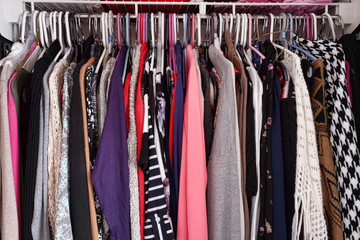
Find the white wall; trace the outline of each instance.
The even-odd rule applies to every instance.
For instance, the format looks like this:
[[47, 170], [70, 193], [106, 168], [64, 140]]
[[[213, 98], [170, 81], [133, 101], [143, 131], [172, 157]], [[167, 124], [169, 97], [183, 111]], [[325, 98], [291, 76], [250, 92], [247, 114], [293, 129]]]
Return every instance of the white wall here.
[[353, 23], [345, 27], [345, 33], [351, 33], [360, 23], [360, 0], [353, 0], [354, 7], [353, 5], [354, 10]]
[[23, 11], [23, 7], [22, 0], [0, 0], [0, 33], [5, 37], [11, 40], [16, 40], [18, 32], [17, 29], [19, 27], [15, 24], [11, 24], [11, 22], [13, 23], [18, 22], [19, 17]]

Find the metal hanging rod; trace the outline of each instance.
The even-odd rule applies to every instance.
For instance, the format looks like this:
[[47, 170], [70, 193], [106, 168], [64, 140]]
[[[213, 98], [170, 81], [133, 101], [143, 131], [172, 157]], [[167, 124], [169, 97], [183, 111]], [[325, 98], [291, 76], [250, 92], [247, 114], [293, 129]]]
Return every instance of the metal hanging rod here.
[[[76, 18], [80, 18], [87, 19], [89, 18], [89, 14], [83, 13], [77, 13], [73, 15]], [[90, 14], [90, 18], [101, 18], [101, 14], [100, 13]], [[256, 15], [256, 17], [260, 20], [264, 20], [268, 19], [268, 16], [262, 15]], [[335, 15], [330, 15], [330, 17], [334, 20], [341, 20], [341, 16]], [[306, 19], [306, 17], [302, 15], [298, 16], [296, 15], [292, 16], [298, 20], [300, 19], [302, 20]], [[203, 15], [199, 17], [202, 19], [209, 19], [212, 17], [208, 15]], [[176, 17], [179, 19], [183, 19], [183, 14], [176, 14]], [[274, 19], [278, 20], [281, 19], [282, 19], [282, 17], [278, 15], [274, 15]], [[130, 18], [136, 19], [139, 16], [132, 14], [130, 14]], [[222, 18], [225, 19], [229, 19], [232, 17], [223, 15]], [[323, 16], [321, 15], [317, 15], [316, 18], [319, 19], [323, 19]], [[154, 13], [154, 18], [158, 19], [158, 15]], [[31, 17], [32, 15], [33, 14], [28, 14], [27, 17]], [[115, 19], [118, 17], [115, 15], [112, 17]], [[236, 21], [236, 19], [234, 16], [234, 21]], [[288, 16], [285, 17], [288, 18]]]
[[267, 3], [229, 2], [168, 2], [146, 1], [110, 1], [112, 2], [104, 1], [96, 1], [92, 0], [88, 1], [80, 0], [23, 0], [23, 4], [30, 4], [32, 13], [35, 9], [35, 4], [49, 5], [53, 4], [53, 5], [58, 7], [63, 4], [68, 4], [88, 6], [92, 6], [96, 5], [101, 6], [109, 6], [113, 5], [127, 7], [132, 6], [134, 10], [134, 14], [133, 17], [137, 15], [141, 10], [141, 8], [139, 12], [139, 7], [148, 6], [162, 7], [166, 6], [187, 7], [195, 7], [198, 9], [198, 13], [203, 14], [207, 14], [207, 10], [212, 7], [218, 8], [222, 8], [231, 9], [233, 14], [236, 14], [236, 9], [240, 7], [247, 7], [244, 11], [254, 8], [262, 9], [265, 8], [270, 11], [274, 7], [324, 7], [324, 12], [328, 13], [329, 7], [335, 6], [339, 6], [340, 3], [282, 3], [276, 2], [272, 3], [266, 2]]

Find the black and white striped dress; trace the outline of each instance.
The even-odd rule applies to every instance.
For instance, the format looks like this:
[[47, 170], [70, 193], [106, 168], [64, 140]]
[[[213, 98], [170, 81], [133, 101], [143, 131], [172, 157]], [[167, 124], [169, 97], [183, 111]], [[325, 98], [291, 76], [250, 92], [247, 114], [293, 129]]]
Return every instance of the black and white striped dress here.
[[[145, 175], [145, 228], [144, 239], [155, 239], [159, 240], [174, 239], [169, 217], [168, 218], [167, 212], [167, 208], [162, 180], [161, 178], [158, 160], [155, 146], [154, 137], [154, 130], [153, 130], [151, 114], [148, 114], [148, 140], [149, 145], [148, 156], [148, 168]], [[150, 107], [147, 108], [150, 110]]]

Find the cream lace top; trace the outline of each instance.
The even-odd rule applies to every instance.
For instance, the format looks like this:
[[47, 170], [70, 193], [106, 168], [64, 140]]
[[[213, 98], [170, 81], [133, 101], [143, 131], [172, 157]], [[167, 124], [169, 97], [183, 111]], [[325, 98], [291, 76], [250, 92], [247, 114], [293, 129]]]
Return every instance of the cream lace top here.
[[68, 62], [64, 59], [61, 59], [54, 67], [52, 72], [49, 78], [49, 88], [50, 92], [49, 96], [50, 100], [49, 113], [49, 124], [48, 147], [47, 149], [48, 153], [48, 188], [49, 210], [49, 219], [52, 230], [54, 235], [55, 231], [56, 213], [56, 204], [57, 189], [59, 177], [60, 165], [61, 151], [62, 131], [61, 108], [61, 96], [60, 94], [63, 83], [64, 78], [64, 74], [68, 66]]
[[295, 189], [295, 213], [293, 218], [292, 231], [292, 239], [299, 239], [302, 226], [304, 230], [304, 239], [328, 239], [326, 224], [323, 211], [321, 185], [319, 162], [317, 148], [314, 122], [309, 94], [306, 83], [303, 76], [300, 62], [300, 58], [296, 55], [289, 55], [282, 61], [294, 82], [296, 98], [297, 124], [297, 149], [296, 166]]

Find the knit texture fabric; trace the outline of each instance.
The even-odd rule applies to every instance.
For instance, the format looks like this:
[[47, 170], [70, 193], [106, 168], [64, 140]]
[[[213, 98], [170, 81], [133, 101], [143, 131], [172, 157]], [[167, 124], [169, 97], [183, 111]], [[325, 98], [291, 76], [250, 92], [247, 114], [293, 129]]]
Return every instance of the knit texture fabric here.
[[136, 52], [133, 60], [132, 69], [132, 73], [130, 81], [129, 100], [129, 132], [127, 141], [128, 155], [129, 177], [130, 199], [130, 219], [131, 239], [137, 240], [141, 240], [140, 229], [140, 223], [139, 200], [138, 171], [137, 160], [137, 136], [136, 132], [135, 109], [135, 102], [136, 90], [138, 79], [139, 68], [140, 60], [140, 53], [141, 45], [137, 45]]
[[345, 56], [343, 51], [340, 46], [336, 43], [326, 40], [309, 41], [301, 38], [295, 38], [297, 44], [318, 58], [321, 58], [324, 63], [325, 93], [326, 105], [328, 113], [330, 137], [330, 142], [335, 163], [337, 174], [338, 185], [342, 215], [342, 227], [345, 239], [360, 239], [360, 211], [359, 207], [360, 201], [360, 184], [360, 177], [358, 173], [360, 166], [360, 155], [358, 147], [358, 138], [355, 129], [356, 129], [349, 96], [346, 88], [345, 67]]
[[327, 111], [325, 97], [325, 90], [324, 67], [322, 60], [320, 59], [313, 62], [313, 76], [310, 82], [309, 88], [309, 92], [311, 99], [312, 109], [314, 117], [315, 128], [318, 147], [318, 152], [321, 174], [322, 192], [323, 200], [324, 214], [327, 225], [329, 239], [334, 239], [339, 240], [343, 239], [342, 224], [341, 212], [339, 198], [339, 193], [337, 187], [337, 181], [335, 167], [333, 159], [329, 137]]
[[290, 75], [295, 85], [297, 120], [297, 145], [296, 168], [295, 191], [295, 211], [292, 230], [292, 239], [299, 239], [301, 226], [304, 226], [304, 236], [308, 239], [328, 239], [326, 224], [323, 211], [320, 172], [316, 141], [315, 130], [309, 95], [302, 71], [299, 57], [295, 55], [288, 56], [282, 61]]

